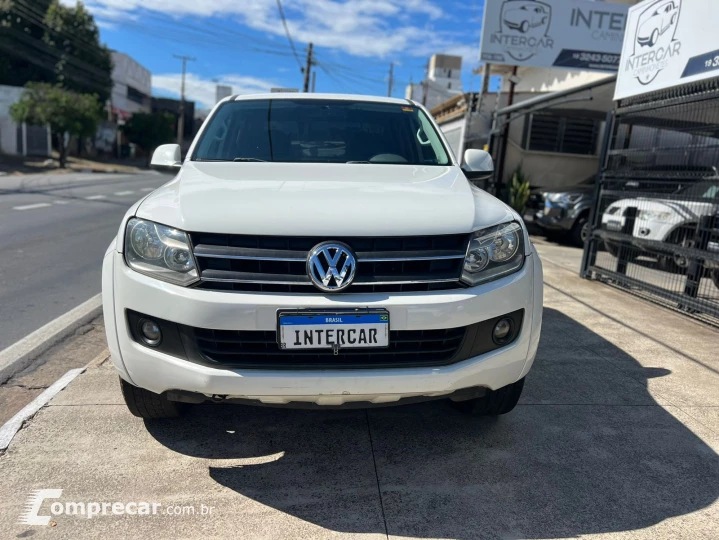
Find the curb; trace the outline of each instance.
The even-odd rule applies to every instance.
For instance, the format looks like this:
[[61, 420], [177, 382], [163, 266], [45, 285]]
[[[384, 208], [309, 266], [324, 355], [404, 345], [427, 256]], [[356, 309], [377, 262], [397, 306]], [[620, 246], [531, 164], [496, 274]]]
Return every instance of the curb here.
[[25, 422], [31, 418], [79, 375], [84, 372], [86, 368], [77, 368], [69, 371], [39, 395], [31, 402], [22, 409], [7, 422], [0, 427], [0, 452], [4, 452], [8, 447], [15, 436]]
[[79, 306], [54, 320], [4, 350], [0, 352], [0, 384], [4, 383], [14, 375], [29, 365], [40, 355], [72, 333], [78, 328], [88, 323], [102, 313], [102, 305], [101, 294], [97, 294]]

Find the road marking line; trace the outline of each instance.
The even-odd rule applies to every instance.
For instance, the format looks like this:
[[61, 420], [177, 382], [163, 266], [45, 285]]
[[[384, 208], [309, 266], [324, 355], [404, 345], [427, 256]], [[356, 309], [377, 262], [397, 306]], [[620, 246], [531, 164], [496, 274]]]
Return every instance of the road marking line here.
[[53, 201], [53, 203], [59, 205], [63, 205], [68, 204], [68, 201], [64, 200], [55, 200], [57, 201]]
[[155, 190], [155, 188], [141, 188], [140, 191], [145, 192], [150, 192]]
[[91, 196], [85, 197], [86, 200], [95, 200], [104, 199], [107, 197], [104, 195], [95, 195]]
[[37, 203], [35, 204], [25, 205], [13, 207], [14, 210], [27, 210], [40, 208], [52, 206], [51, 205], [50, 203]]
[[118, 196], [120, 196], [129, 195], [134, 193], [134, 191], [129, 190], [127, 191], [123, 191], [115, 192], [114, 194]]
[[71, 382], [87, 368], [78, 368], [70, 370], [64, 375], [39, 395], [3, 425], [0, 429], [0, 451], [6, 450], [14, 437], [26, 421], [32, 417]]

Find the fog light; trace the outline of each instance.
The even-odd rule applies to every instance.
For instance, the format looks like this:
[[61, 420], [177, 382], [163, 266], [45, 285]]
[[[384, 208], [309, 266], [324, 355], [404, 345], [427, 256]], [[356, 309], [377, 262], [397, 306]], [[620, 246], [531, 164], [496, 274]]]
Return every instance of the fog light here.
[[503, 318], [497, 322], [493, 330], [493, 341], [498, 344], [502, 344], [506, 342], [511, 336], [513, 328], [513, 324], [511, 319], [507, 318]]
[[144, 319], [139, 322], [140, 335], [145, 343], [150, 346], [156, 346], [162, 341], [162, 334], [159, 326], [155, 322], [145, 319]]

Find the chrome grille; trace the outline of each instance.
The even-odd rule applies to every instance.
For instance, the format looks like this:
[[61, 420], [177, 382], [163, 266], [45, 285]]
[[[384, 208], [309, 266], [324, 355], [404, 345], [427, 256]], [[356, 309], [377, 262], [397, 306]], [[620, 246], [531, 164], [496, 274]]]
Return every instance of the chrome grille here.
[[375, 292], [401, 292], [443, 290], [462, 287], [459, 280], [470, 234], [452, 235], [400, 237], [288, 237], [253, 235], [231, 235], [204, 233], [190, 233], [201, 279], [196, 287], [213, 290], [300, 293], [315, 294], [319, 291], [313, 286], [306, 272], [306, 261], [309, 251], [319, 243], [329, 240], [342, 242], [352, 247], [358, 262], [354, 283], [344, 291], [350, 293]]

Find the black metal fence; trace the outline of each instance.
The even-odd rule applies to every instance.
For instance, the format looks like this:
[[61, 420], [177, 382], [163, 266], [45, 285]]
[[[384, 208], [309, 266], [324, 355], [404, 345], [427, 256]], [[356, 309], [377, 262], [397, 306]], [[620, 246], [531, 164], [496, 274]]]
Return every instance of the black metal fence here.
[[608, 117], [598, 180], [596, 184], [590, 234], [585, 247], [582, 271], [584, 277], [604, 280], [670, 306], [689, 312], [714, 324], [719, 324], [719, 78], [622, 101]]

